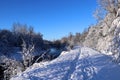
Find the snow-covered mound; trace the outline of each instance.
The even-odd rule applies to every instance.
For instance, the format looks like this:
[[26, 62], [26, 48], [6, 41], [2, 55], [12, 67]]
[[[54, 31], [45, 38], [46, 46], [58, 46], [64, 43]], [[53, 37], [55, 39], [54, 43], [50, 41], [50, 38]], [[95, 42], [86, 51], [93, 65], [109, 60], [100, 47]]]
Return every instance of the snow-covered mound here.
[[15, 76], [16, 77], [11, 78], [11, 80], [120, 80], [120, 66], [111, 61], [111, 57], [105, 55], [91, 49], [84, 47], [80, 48], [78, 48], [70, 51], [68, 52], [62, 52], [60, 56], [54, 60], [49, 62], [46, 62], [36, 63], [32, 66], [27, 69], [27, 70], [20, 74]]

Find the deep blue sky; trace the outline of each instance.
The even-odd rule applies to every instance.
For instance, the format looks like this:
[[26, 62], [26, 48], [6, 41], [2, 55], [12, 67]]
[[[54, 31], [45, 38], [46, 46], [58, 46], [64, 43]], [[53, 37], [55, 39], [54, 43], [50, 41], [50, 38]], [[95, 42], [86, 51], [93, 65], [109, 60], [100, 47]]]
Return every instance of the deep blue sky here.
[[13, 23], [18, 22], [22, 24], [25, 24], [34, 26], [34, 30], [37, 32], [38, 32], [42, 33], [44, 38], [50, 40], [58, 39], [64, 36], [67, 36], [69, 32], [72, 32], [73, 34], [77, 32], [81, 32], [87, 27], [91, 24], [95, 23], [95, 20], [93, 16], [93, 13], [97, 6], [96, 0], [0, 0], [0, 29], [4, 29], [3, 28], [7, 29], [11, 29]]

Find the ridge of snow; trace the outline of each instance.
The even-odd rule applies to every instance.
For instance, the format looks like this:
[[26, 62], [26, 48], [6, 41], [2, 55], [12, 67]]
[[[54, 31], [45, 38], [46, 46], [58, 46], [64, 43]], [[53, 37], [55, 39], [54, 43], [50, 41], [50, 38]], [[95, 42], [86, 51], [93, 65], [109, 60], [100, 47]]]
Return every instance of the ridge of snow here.
[[36, 63], [32, 66], [27, 69], [27, 70], [22, 73], [11, 78], [10, 80], [120, 80], [120, 67], [118, 65], [111, 61], [111, 57], [107, 56], [89, 48], [83, 47], [81, 48], [77, 48], [73, 50], [66, 52], [62, 52], [60, 56], [54, 60], [46, 62]]

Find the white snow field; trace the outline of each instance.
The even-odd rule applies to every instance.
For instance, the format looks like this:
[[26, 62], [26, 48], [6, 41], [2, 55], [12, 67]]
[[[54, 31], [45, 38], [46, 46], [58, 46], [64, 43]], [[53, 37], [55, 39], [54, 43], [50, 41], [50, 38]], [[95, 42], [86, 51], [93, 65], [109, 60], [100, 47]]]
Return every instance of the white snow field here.
[[84, 47], [80, 48], [81, 47], [77, 48], [68, 52], [62, 52], [60, 56], [54, 60], [47, 62], [36, 63], [32, 66], [30, 67], [25, 71], [24, 72], [17, 75], [11, 78], [11, 80], [120, 80], [120, 66], [115, 63], [110, 60], [112, 60], [111, 57], [108, 56], [93, 50], [89, 48]]

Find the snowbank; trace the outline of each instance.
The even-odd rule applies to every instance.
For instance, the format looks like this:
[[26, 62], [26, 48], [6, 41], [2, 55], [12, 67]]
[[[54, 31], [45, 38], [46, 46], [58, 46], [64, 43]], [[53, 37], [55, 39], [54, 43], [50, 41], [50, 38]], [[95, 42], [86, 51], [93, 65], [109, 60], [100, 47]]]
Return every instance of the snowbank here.
[[119, 80], [120, 78], [120, 67], [116, 64], [111, 61], [111, 58], [105, 55], [91, 49], [84, 47], [83, 48], [79, 48], [72, 50], [68, 52], [62, 52], [60, 56], [54, 60], [49, 62], [45, 62], [37, 63], [30, 67], [25, 71], [24, 72], [17, 75], [10, 79], [11, 80]]

